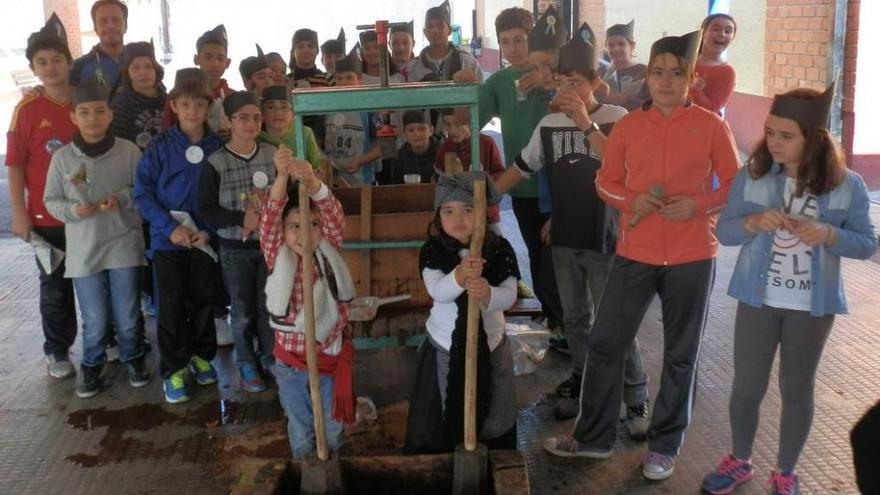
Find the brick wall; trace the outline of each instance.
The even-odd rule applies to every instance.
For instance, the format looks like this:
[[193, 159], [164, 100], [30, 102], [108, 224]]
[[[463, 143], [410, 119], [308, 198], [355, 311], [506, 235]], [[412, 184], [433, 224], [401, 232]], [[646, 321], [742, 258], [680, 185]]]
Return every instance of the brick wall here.
[[832, 0], [768, 0], [766, 20], [765, 83], [765, 96], [771, 96], [799, 86], [806, 86], [824, 90], [826, 84], [829, 42], [833, 25], [833, 13]]
[[597, 39], [597, 50], [601, 50], [601, 47], [604, 47], [606, 24], [605, 0], [580, 0], [579, 5], [579, 23], [587, 22], [594, 32]]
[[58, 15], [65, 27], [68, 39], [69, 47], [73, 57], [78, 58], [82, 53], [80, 24], [78, 8], [78, 2], [75, 0], [43, 0], [43, 8], [46, 19], [54, 12]]
[[859, 18], [860, 0], [848, 0], [846, 30], [844, 45], [843, 89], [842, 114], [843, 129], [842, 134], [842, 144], [848, 156], [852, 156], [854, 138], [855, 116], [855, 89], [857, 82], [857, 69]]

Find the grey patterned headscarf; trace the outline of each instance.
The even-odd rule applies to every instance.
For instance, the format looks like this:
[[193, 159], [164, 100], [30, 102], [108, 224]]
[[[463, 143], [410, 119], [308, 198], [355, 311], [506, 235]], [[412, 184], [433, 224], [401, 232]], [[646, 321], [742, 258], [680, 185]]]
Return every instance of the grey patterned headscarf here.
[[460, 201], [473, 206], [473, 193], [474, 189], [473, 185], [476, 180], [484, 180], [486, 183], [486, 200], [487, 206], [497, 205], [501, 198], [492, 181], [484, 171], [469, 171], [453, 175], [444, 174], [440, 176], [436, 185], [434, 203], [435, 210], [439, 209], [443, 204], [453, 201]]

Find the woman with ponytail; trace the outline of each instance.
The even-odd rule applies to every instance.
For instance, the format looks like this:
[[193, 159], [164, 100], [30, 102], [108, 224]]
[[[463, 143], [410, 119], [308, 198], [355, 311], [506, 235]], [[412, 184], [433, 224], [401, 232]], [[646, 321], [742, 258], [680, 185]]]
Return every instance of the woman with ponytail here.
[[721, 244], [742, 246], [727, 293], [738, 301], [734, 333], [734, 383], [729, 407], [732, 435], [732, 451], [723, 457], [715, 470], [704, 477], [703, 490], [713, 494], [726, 494], [752, 478], [751, 452], [758, 424], [760, 404], [766, 391], [777, 349], [780, 355], [779, 386], [783, 401], [777, 464], [770, 478], [773, 494], [791, 495], [800, 493], [794, 468], [809, 434], [813, 415], [815, 374], [836, 314], [848, 312], [840, 269], [842, 257], [867, 259], [875, 252], [877, 241], [869, 216], [869, 198], [862, 177], [846, 169], [842, 150], [827, 128], [834, 91], [833, 85], [824, 92], [802, 88], [776, 96], [765, 124], [765, 135], [730, 188], [727, 206], [720, 218], [717, 232]]

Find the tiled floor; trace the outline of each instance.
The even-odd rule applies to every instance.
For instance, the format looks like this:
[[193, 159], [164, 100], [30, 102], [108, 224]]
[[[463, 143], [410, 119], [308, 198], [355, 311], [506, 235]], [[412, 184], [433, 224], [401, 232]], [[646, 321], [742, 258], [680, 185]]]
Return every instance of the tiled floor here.
[[[1, 238], [0, 247], [0, 494], [95, 493], [225, 493], [240, 474], [223, 471], [217, 461], [222, 453], [222, 439], [281, 416], [273, 396], [246, 397], [235, 391], [237, 382], [228, 350], [222, 350], [217, 361], [221, 374], [220, 387], [200, 388], [193, 402], [175, 407], [163, 403], [158, 379], [142, 390], [129, 388], [122, 366], [109, 366], [104, 376], [109, 389], [92, 400], [80, 400], [73, 394], [74, 380], [57, 381], [45, 375], [37, 308], [36, 270], [28, 248], [13, 238]], [[731, 343], [734, 302], [724, 294], [737, 250], [724, 248], [719, 259], [718, 275], [701, 354], [696, 412], [673, 478], [660, 484], [644, 482], [638, 470], [638, 460], [644, 448], [627, 440], [620, 442], [614, 458], [603, 462], [557, 459], [544, 454], [540, 446], [544, 436], [570, 428], [571, 422], [554, 422], [550, 392], [568, 373], [565, 357], [551, 352], [536, 373], [517, 379], [517, 394], [520, 405], [519, 444], [528, 464], [532, 494], [639, 493], [697, 494], [700, 478], [729, 447], [727, 405], [732, 375]], [[845, 261], [844, 267], [851, 314], [838, 318], [819, 369], [814, 428], [799, 465], [803, 494], [856, 493], [847, 434], [855, 419], [880, 396], [880, 325], [880, 263]], [[774, 381], [762, 406], [763, 415], [755, 447], [756, 480], [737, 493], [766, 493], [764, 483], [773, 465], [777, 444], [780, 397]], [[661, 362], [659, 306], [653, 305], [639, 334], [648, 374], [656, 384]], [[79, 341], [73, 358], [78, 361]]]

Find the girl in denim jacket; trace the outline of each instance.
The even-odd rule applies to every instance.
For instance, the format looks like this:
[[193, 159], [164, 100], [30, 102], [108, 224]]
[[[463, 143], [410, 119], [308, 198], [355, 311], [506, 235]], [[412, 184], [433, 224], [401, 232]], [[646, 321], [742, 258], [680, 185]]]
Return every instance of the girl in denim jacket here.
[[867, 259], [875, 252], [877, 241], [869, 216], [869, 200], [863, 178], [846, 169], [843, 152], [828, 130], [828, 119], [834, 91], [833, 86], [823, 93], [810, 89], [796, 89], [775, 98], [765, 124], [765, 137], [737, 176], [729, 192], [728, 203], [719, 220], [717, 232], [722, 245], [743, 245], [727, 293], [739, 301], [736, 314], [734, 344], [734, 383], [729, 407], [732, 435], [732, 452], [724, 456], [715, 470], [704, 478], [703, 489], [712, 494], [729, 493], [752, 477], [751, 452], [759, 419], [759, 406], [766, 391], [777, 347], [781, 350], [779, 371], [782, 408], [777, 466], [770, 479], [773, 494], [799, 494], [795, 465], [809, 434], [814, 410], [813, 396], [816, 370], [836, 314], [847, 313], [840, 270], [841, 257]]

